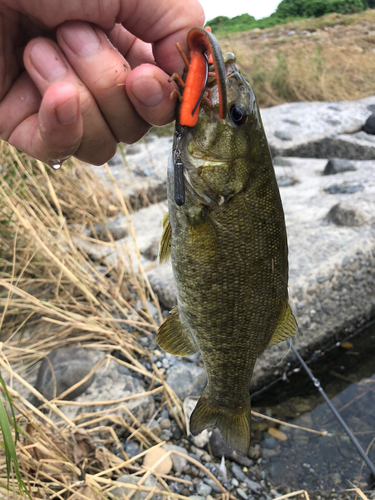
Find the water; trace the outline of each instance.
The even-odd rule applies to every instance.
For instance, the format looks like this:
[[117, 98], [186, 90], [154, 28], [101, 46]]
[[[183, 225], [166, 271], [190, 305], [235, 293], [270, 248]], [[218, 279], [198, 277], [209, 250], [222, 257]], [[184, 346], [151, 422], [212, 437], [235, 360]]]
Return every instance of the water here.
[[[363, 490], [375, 487], [375, 481], [353, 445], [304, 371], [300, 371], [289, 378], [289, 382], [279, 382], [268, 391], [252, 399], [253, 410], [293, 424], [328, 432], [331, 436], [321, 436], [275, 424], [263, 420], [253, 421], [254, 438], [253, 445], [259, 442], [272, 480], [277, 487], [289, 486], [294, 489], [306, 489], [310, 491], [339, 491], [358, 484]], [[375, 323], [341, 346], [328, 353], [321, 353], [320, 358], [309, 365], [313, 372], [321, 382], [322, 386], [366, 452], [369, 446], [368, 456], [375, 465]], [[272, 425], [286, 434], [287, 438], [284, 442], [274, 438], [266, 430]]]

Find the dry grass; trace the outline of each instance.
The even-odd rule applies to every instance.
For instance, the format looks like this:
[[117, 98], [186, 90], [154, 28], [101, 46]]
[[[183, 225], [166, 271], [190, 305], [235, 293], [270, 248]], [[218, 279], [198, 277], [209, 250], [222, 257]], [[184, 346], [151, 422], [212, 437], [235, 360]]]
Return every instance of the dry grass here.
[[[349, 100], [362, 98], [375, 93], [375, 10], [368, 10], [360, 14], [348, 15], [331, 14], [321, 18], [295, 22], [260, 31], [252, 31], [218, 36], [223, 53], [230, 51], [236, 55], [240, 69], [247, 77], [252, 85], [260, 106], [264, 107], [294, 101], [326, 101]], [[294, 35], [287, 35], [291, 31], [295, 31]]]

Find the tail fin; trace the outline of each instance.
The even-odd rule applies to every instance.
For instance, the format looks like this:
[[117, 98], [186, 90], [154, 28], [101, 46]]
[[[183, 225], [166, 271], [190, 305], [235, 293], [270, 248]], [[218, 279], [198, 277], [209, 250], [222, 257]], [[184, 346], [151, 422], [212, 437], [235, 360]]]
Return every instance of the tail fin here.
[[223, 438], [230, 447], [244, 455], [248, 452], [250, 444], [250, 417], [251, 413], [250, 398], [250, 394], [242, 407], [231, 410], [230, 409], [216, 406], [211, 402], [206, 389], [199, 400], [196, 407], [193, 412], [190, 419], [190, 430], [193, 435], [197, 435], [208, 427], [217, 426], [221, 432]]

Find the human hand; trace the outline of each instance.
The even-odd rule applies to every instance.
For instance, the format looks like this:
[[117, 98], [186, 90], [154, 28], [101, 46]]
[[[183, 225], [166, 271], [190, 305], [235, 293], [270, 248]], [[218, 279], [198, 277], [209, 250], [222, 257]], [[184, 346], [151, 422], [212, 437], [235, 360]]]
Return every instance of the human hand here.
[[177, 41], [187, 51], [186, 40], [189, 28], [203, 25], [204, 15], [198, 0], [87, 0], [83, 2], [71, 0], [0, 0], [0, 137], [29, 155], [51, 164], [70, 156], [98, 165], [107, 161], [115, 154], [117, 142], [133, 143], [142, 137], [152, 125], [163, 125], [173, 120], [175, 103], [168, 98], [175, 84], [168, 82], [168, 75], [175, 71], [182, 72], [183, 64], [175, 45]]

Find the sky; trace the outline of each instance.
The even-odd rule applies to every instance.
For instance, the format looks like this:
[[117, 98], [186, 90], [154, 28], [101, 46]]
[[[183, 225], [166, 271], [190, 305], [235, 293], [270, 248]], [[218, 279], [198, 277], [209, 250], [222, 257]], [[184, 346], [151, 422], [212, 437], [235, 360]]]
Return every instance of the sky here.
[[203, 7], [206, 15], [206, 21], [218, 16], [223, 15], [229, 17], [233, 17], [240, 14], [247, 13], [253, 16], [257, 19], [268, 16], [274, 11], [281, 0], [206, 0], [199, 0]]

